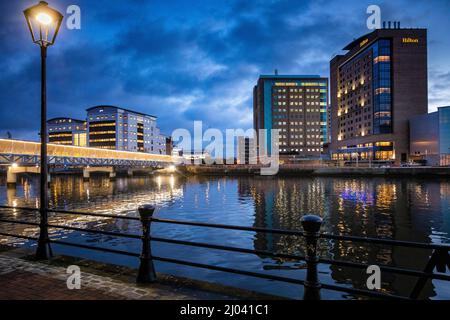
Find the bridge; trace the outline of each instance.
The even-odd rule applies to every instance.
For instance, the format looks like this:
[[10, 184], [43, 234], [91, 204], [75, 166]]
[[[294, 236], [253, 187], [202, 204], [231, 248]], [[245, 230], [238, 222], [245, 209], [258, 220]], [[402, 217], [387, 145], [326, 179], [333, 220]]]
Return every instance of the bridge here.
[[[167, 155], [163, 155], [135, 152], [112, 150], [94, 148], [70, 146], [53, 144], [48, 144], [48, 164], [54, 167], [84, 167], [83, 172], [85, 179], [89, 179], [90, 172], [100, 171], [110, 173], [111, 178], [115, 178], [114, 167], [128, 168], [130, 171], [133, 168], [155, 168], [168, 167], [176, 162], [174, 157]], [[23, 172], [39, 173], [40, 149], [40, 143], [20, 140], [0, 139], [0, 165], [4, 165], [9, 166], [8, 171], [8, 185], [15, 185], [16, 175]]]

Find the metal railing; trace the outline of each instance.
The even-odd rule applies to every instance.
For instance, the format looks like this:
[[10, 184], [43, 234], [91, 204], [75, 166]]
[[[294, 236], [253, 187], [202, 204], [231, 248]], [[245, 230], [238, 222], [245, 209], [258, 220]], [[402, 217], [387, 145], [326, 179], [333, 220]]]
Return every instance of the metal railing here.
[[[320, 217], [313, 215], [306, 215], [300, 220], [304, 231], [273, 229], [207, 223], [157, 218], [153, 216], [155, 208], [151, 206], [138, 207], [139, 217], [49, 209], [49, 213], [68, 215], [77, 215], [137, 221], [142, 223], [142, 231], [140, 235], [127, 233], [81, 228], [47, 223], [46, 228], [52, 228], [134, 239], [143, 241], [140, 254], [127, 251], [70, 242], [54, 239], [48, 239], [49, 249], [51, 243], [61, 245], [135, 257], [140, 260], [136, 282], [141, 283], [154, 283], [157, 279], [153, 261], [157, 261], [182, 265], [253, 277], [304, 286], [304, 300], [316, 300], [321, 298], [320, 291], [324, 289], [346, 293], [358, 297], [362, 296], [371, 298], [413, 300], [418, 299], [428, 280], [437, 280], [450, 281], [450, 275], [446, 274], [446, 268], [450, 268], [450, 246], [444, 245], [392, 240], [388, 239], [333, 235], [319, 232], [323, 222]], [[381, 271], [401, 275], [417, 277], [418, 279], [410, 295], [406, 297], [381, 291], [376, 291], [330, 284], [320, 282], [317, 268], [318, 264], [361, 269], [366, 270], [369, 264], [333, 259], [321, 258], [318, 254], [318, 243], [319, 239], [360, 243], [372, 245], [381, 245], [430, 250], [431, 255], [423, 271], [381, 264], [377, 264]], [[255, 232], [302, 237], [305, 243], [305, 256], [205, 243], [164, 238], [151, 236], [151, 229], [152, 223], [158, 223], [230, 230]], [[297, 279], [281, 276], [206, 264], [153, 255], [151, 251], [151, 241], [157, 242], [247, 254], [251, 254], [296, 261], [304, 261], [306, 265], [306, 279]], [[42, 228], [40, 223], [11, 219], [0, 218], [0, 223], [7, 223], [32, 226]], [[0, 232], [0, 236], [13, 237], [29, 240], [38, 241], [36, 237]], [[39, 212], [39, 209], [23, 207], [0, 206], [0, 209]]]

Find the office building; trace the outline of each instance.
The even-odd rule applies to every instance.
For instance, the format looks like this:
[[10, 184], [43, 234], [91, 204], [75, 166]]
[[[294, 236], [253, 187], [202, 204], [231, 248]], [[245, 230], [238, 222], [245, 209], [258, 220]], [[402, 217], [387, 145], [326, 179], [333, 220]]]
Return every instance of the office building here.
[[258, 140], [258, 150], [260, 151], [263, 143], [269, 154], [272, 147], [272, 138], [270, 129], [279, 129], [279, 145], [280, 158], [292, 159], [297, 158], [320, 158], [324, 143], [328, 140], [327, 121], [328, 79], [319, 76], [299, 75], [276, 75], [261, 75], [253, 92], [253, 104], [254, 128], [258, 133], [261, 128], [269, 130], [264, 142]]
[[424, 161], [427, 165], [438, 166], [450, 166], [450, 106], [438, 108], [436, 112], [421, 115], [414, 117], [410, 120], [410, 155], [412, 159]]
[[173, 143], [172, 137], [166, 136], [165, 137], [165, 154], [168, 155], [172, 155], [173, 151], [174, 148]]
[[344, 55], [336, 55], [330, 63], [331, 131], [331, 142], [330, 151], [334, 160], [348, 160], [352, 159], [367, 160], [394, 161], [398, 163], [408, 161], [409, 149], [409, 133], [408, 120], [413, 116], [427, 113], [427, 29], [402, 29], [395, 23], [392, 29], [385, 28], [376, 30], [353, 41], [343, 49], [348, 52]]
[[161, 136], [159, 128], [156, 125], [157, 117], [113, 106], [98, 106], [87, 109], [87, 121], [88, 143], [89, 147], [137, 152], [143, 152], [157, 154], [165, 154], [165, 137]]
[[156, 133], [155, 138], [153, 141], [154, 146], [153, 151], [150, 152], [152, 153], [166, 155], [167, 153], [166, 145], [167, 141], [166, 136], [160, 133], [160, 130], [157, 126], [155, 131]]
[[241, 136], [237, 138], [237, 152], [236, 156], [237, 160], [237, 164], [256, 164], [257, 162], [257, 156], [256, 139], [247, 137]]
[[87, 143], [86, 126], [86, 121], [69, 118], [54, 118], [47, 121], [48, 138], [48, 142], [53, 144], [66, 145], [78, 146], [82, 147], [86, 147]]

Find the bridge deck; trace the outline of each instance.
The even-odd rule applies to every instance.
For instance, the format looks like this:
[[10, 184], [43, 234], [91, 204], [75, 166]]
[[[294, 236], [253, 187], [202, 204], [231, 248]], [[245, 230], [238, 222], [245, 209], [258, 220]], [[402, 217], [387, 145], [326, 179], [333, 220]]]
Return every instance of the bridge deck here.
[[[162, 155], [136, 152], [122, 151], [93, 148], [69, 146], [52, 144], [48, 144], [48, 156], [53, 158], [90, 159], [99, 159], [123, 161], [144, 162], [173, 163], [174, 161], [173, 157], [168, 155]], [[35, 157], [40, 157], [40, 143], [34, 142], [15, 140], [0, 139], [0, 155], [26, 156]]]

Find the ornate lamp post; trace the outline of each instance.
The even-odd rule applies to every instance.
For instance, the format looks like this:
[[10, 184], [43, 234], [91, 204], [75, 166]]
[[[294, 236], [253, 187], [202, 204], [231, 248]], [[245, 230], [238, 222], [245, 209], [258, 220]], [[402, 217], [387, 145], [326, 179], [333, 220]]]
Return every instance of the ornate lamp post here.
[[40, 233], [36, 255], [37, 259], [47, 259], [50, 249], [48, 233], [48, 175], [47, 152], [47, 125], [46, 86], [46, 66], [47, 48], [53, 45], [55, 41], [63, 19], [63, 15], [56, 10], [48, 6], [48, 3], [41, 1], [40, 3], [25, 10], [24, 14], [34, 43], [39, 45], [41, 50], [41, 123], [40, 136], [41, 140], [40, 175]]

